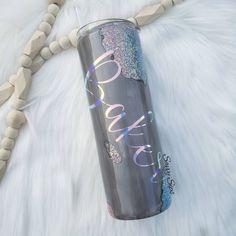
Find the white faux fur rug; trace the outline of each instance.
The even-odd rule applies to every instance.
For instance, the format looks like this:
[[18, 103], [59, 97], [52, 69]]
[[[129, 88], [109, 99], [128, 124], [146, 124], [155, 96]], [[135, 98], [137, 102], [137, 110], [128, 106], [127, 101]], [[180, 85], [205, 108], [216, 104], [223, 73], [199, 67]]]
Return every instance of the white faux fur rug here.
[[[165, 153], [172, 156], [176, 187], [171, 208], [161, 215], [143, 220], [133, 221], [123, 221], [115, 220], [107, 213], [106, 204], [92, 127], [86, 97], [78, 54], [76, 50], [72, 49], [57, 56], [46, 64], [34, 77], [26, 111], [28, 122], [24, 127], [17, 142], [4, 179], [0, 185], [0, 236], [155, 236], [236, 236], [236, 230], [236, 59], [236, 0], [186, 0], [183, 4], [174, 8], [154, 24], [142, 29], [140, 33], [157, 121]], [[40, 21], [47, 7], [47, 0], [0, 0], [0, 82], [5, 81], [17, 69], [17, 62], [21, 51]], [[74, 27], [99, 19], [113, 17], [130, 17], [144, 5], [154, 1], [141, 0], [67, 0], [57, 20], [50, 37], [51, 40], [69, 32]], [[0, 108], [0, 133], [3, 134], [5, 113], [9, 110], [10, 101]], [[75, 10], [80, 13], [77, 17]]]

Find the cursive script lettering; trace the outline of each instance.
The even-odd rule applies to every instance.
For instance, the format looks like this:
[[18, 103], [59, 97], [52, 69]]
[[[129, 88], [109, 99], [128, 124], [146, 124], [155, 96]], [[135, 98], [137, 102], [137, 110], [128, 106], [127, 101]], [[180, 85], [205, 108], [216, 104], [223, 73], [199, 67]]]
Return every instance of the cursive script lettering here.
[[[90, 109], [94, 109], [98, 107], [103, 104], [106, 108], [105, 113], [106, 118], [111, 121], [108, 127], [108, 132], [115, 133], [119, 134], [115, 141], [118, 143], [122, 140], [131, 148], [134, 149], [133, 160], [136, 165], [140, 167], [147, 167], [154, 166], [154, 172], [150, 179], [152, 183], [157, 183], [158, 179], [157, 177], [161, 170], [161, 158], [158, 153], [158, 155], [155, 161], [152, 160], [152, 147], [150, 144], [136, 145], [128, 143], [128, 136], [140, 136], [145, 135], [139, 129], [148, 125], [144, 122], [147, 120], [152, 123], [153, 117], [152, 111], [149, 111], [145, 114], [144, 114], [130, 125], [127, 127], [119, 128], [115, 128], [118, 123], [126, 116], [125, 107], [123, 104], [110, 104], [106, 103], [104, 89], [100, 86], [110, 83], [118, 78], [121, 73], [121, 66], [116, 60], [112, 60], [109, 58], [113, 55], [114, 51], [111, 50], [106, 52], [95, 60], [93, 64], [89, 67], [85, 79], [85, 84], [87, 92], [93, 97], [95, 102], [89, 105]], [[99, 68], [107, 64], [112, 64], [118, 68], [114, 75], [107, 79], [102, 81], [94, 81], [91, 77], [94, 72]], [[95, 86], [97, 89], [99, 95], [95, 95], [90, 89], [89, 91], [88, 85]], [[147, 161], [148, 157], [149, 157], [151, 161]], [[150, 155], [143, 155], [148, 154]]]

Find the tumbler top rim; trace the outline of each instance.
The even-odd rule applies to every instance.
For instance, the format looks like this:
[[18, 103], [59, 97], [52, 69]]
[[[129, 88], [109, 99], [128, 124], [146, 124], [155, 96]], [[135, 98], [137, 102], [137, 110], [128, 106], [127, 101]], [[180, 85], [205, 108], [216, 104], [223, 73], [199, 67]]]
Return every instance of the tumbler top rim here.
[[138, 27], [132, 22], [126, 19], [118, 18], [106, 18], [108, 19], [104, 19], [93, 21], [91, 22], [86, 24], [80, 28], [79, 29], [77, 32], [77, 37], [78, 39], [84, 36], [89, 33], [93, 32], [94, 31], [99, 27], [103, 25], [105, 25], [113, 23], [125, 23], [129, 24], [135, 28], [138, 29]]

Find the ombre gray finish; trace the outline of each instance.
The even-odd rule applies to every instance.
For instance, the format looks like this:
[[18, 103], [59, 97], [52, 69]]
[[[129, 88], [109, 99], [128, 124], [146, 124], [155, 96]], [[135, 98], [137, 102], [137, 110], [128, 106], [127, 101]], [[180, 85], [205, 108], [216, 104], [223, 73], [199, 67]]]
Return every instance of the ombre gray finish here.
[[146, 80], [146, 75], [142, 59], [142, 54], [138, 32], [133, 24], [125, 20], [113, 19], [92, 23], [82, 28], [79, 32], [79, 38], [78, 49], [85, 77], [85, 81], [94, 129], [95, 133], [100, 164], [109, 211], [115, 218], [127, 220], [132, 219], [139, 219], [149, 217], [157, 214], [169, 207], [169, 194], [167, 203], [163, 192], [163, 172], [164, 160], [156, 157], [162, 153], [155, 121], [152, 111], [152, 107], [148, 84]]

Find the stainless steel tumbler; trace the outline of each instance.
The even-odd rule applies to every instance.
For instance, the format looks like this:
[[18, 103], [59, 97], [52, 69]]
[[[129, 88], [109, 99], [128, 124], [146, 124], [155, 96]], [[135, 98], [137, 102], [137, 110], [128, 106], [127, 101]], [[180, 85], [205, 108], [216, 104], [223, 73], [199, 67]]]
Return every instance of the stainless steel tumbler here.
[[138, 30], [134, 24], [126, 20], [118, 19], [109, 19], [95, 22], [89, 24], [80, 29], [78, 33], [78, 49], [85, 77], [85, 85], [95, 133], [100, 164], [106, 195], [109, 212], [114, 218], [128, 220], [146, 218], [161, 213], [169, 207], [171, 200], [167, 176], [164, 169], [167, 157], [162, 153], [153, 112], [147, 78], [144, 66], [143, 59]]

